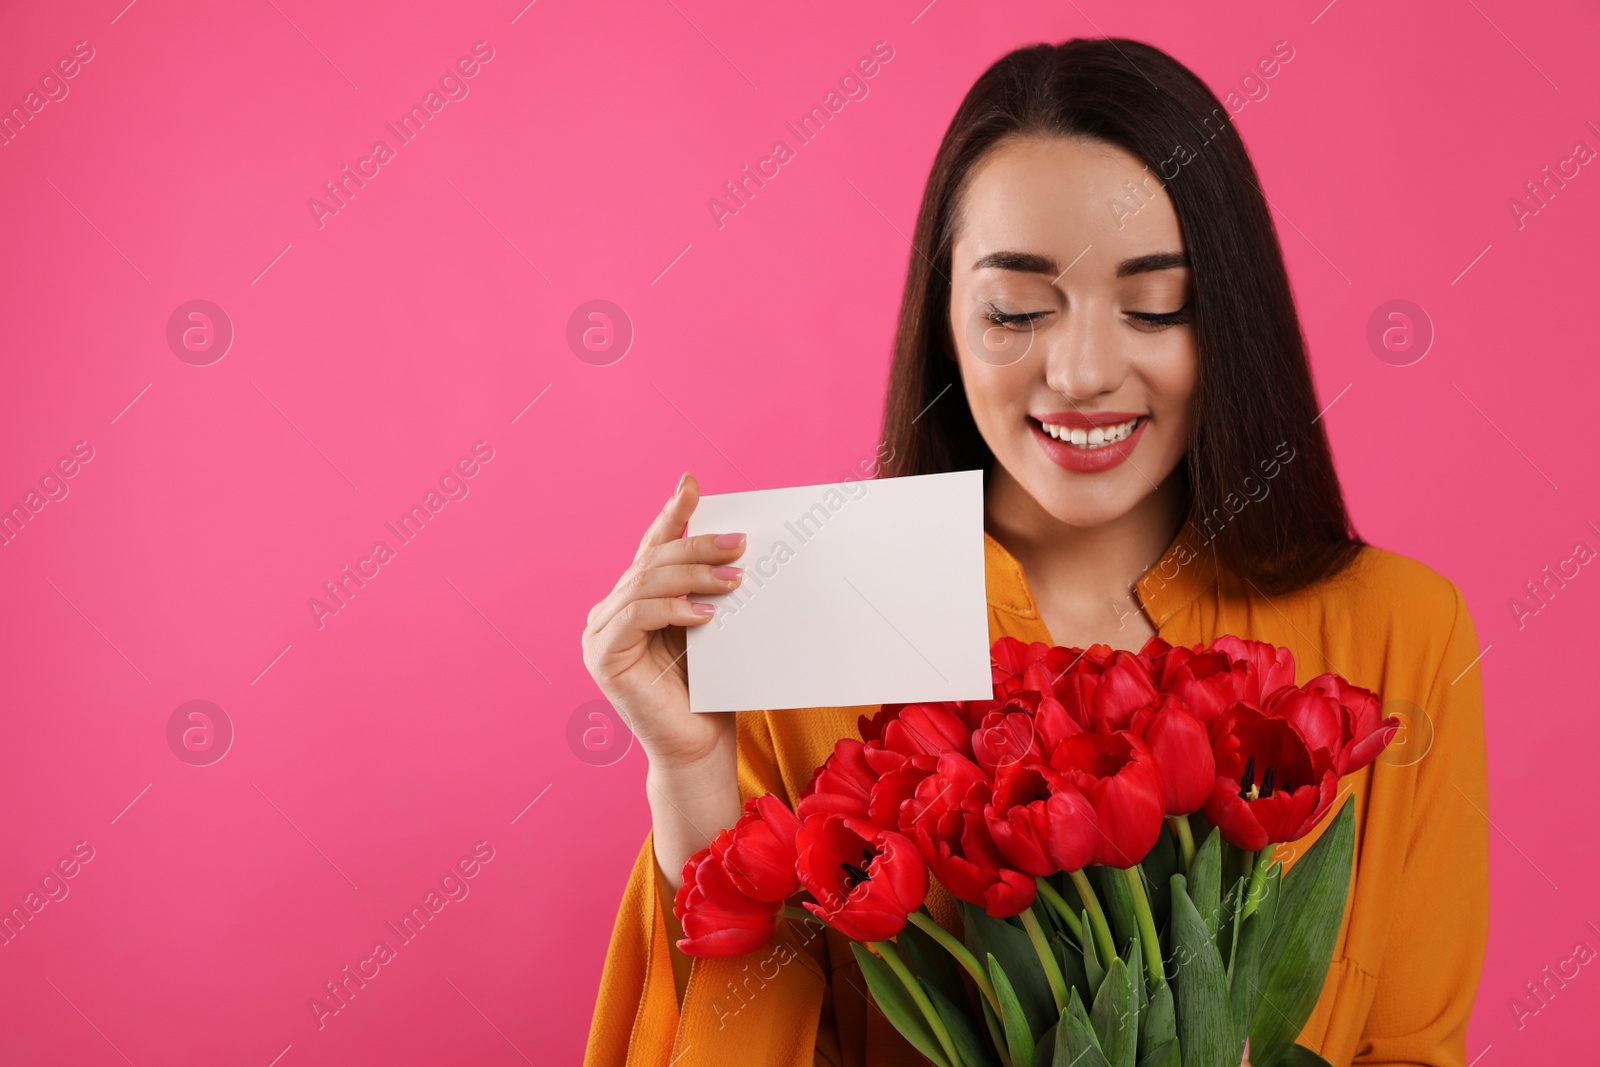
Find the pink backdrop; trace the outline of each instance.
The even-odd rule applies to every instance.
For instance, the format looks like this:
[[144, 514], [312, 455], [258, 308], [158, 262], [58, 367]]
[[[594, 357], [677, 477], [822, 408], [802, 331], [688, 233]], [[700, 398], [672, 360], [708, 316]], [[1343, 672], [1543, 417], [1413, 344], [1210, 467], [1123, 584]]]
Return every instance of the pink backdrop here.
[[[1593, 457], [1595, 235], [1600, 218], [1600, 68], [1593, 55], [1600, 19], [1576, 2], [1359, 3], [1111, 4], [828, 3], [790, 8], [685, 0], [610, 10], [552, 0], [399, 4], [96, 2], [12, 5], [0, 19], [4, 351], [0, 672], [5, 688], [0, 907], [24, 909], [0, 941], [0, 1062], [38, 1064], [571, 1064], [579, 1059], [618, 896], [647, 825], [641, 752], [582, 743], [594, 687], [580, 662], [579, 629], [686, 466], [713, 492], [834, 481], [872, 451], [913, 216], [938, 138], [971, 79], [1012, 46], [1079, 35], [1134, 35], [1172, 51], [1234, 102], [1282, 232], [1340, 467], [1363, 535], [1439, 569], [1466, 591], [1484, 648], [1495, 914], [1469, 1055], [1485, 1064], [1553, 1062], [1591, 1037], [1600, 983], [1581, 962], [1600, 949], [1591, 622], [1600, 594], [1600, 491]], [[788, 128], [875, 47], [889, 57], [811, 144]], [[1427, 350], [1368, 343], [1369, 318], [1391, 299], [1420, 306], [1435, 336]], [[783, 139], [795, 155], [721, 225], [707, 202]], [[569, 322], [592, 300], [610, 301], [614, 336], [569, 342]], [[1520, 614], [1509, 606], [1548, 566], [1568, 575]], [[371, 976], [341, 1003], [311, 1006], [346, 969]], [[1294, 53], [1270, 80], [1249, 78], [1281, 41]], [[430, 920], [409, 942], [390, 929], [416, 904]], [[416, 504], [428, 522], [410, 541], [390, 529]]]

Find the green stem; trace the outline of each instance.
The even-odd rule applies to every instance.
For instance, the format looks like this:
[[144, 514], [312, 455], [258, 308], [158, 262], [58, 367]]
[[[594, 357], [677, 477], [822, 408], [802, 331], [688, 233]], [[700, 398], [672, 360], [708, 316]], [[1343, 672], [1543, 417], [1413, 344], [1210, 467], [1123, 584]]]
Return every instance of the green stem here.
[[1000, 1009], [995, 991], [987, 972], [970, 950], [937, 922], [925, 911], [920, 909], [909, 914], [909, 920], [944, 947], [970, 975], [997, 1015]]
[[1079, 944], [1083, 944], [1083, 931], [1079, 916], [1072, 911], [1065, 900], [1047, 879], [1038, 877], [1037, 882], [1040, 896], [1044, 898], [1051, 908], [1066, 924]]
[[1137, 866], [1122, 870], [1132, 896], [1151, 988], [1155, 989], [1166, 982], [1161, 948], [1152, 910], [1144, 888], [1142, 870]]
[[1186, 872], [1192, 867], [1196, 852], [1196, 848], [1192, 832], [1186, 816], [1169, 816], [1167, 820], [1176, 835], [1180, 848], [1184, 868]]
[[952, 1067], [959, 1067], [963, 1062], [954, 1047], [953, 1042], [942, 1019], [927, 997], [926, 993], [901, 959], [892, 941], [869, 942], [870, 947], [880, 955], [899, 978], [927, 1021]]
[[1020, 913], [1020, 918], [1043, 968], [1053, 996], [1058, 1014], [1064, 1010], [1067, 1004], [1067, 992], [1065, 983], [1052, 949], [1046, 938], [1036, 915], [1031, 906]]
[[1095, 940], [1099, 948], [1103, 966], [1109, 968], [1112, 960], [1119, 957], [1107, 919], [1096, 894], [1082, 869], [1068, 873], [1088, 912]]
[[1264, 891], [1264, 885], [1272, 860], [1273, 849], [1270, 845], [1254, 854], [1249, 885], [1241, 919], [1247, 918], [1254, 913]]
[[793, 920], [816, 923], [826, 925], [818, 916], [805, 909], [786, 904], [780, 908], [779, 916]]

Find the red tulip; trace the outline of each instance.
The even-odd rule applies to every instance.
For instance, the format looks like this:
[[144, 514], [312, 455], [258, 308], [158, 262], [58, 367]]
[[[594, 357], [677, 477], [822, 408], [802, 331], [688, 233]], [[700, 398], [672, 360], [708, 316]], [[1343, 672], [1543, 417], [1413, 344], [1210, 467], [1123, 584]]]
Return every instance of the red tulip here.
[[1196, 646], [1194, 652], [1223, 651], [1235, 662], [1242, 662], [1244, 669], [1236, 695], [1237, 699], [1257, 707], [1281, 686], [1294, 684], [1295, 668], [1293, 656], [1289, 649], [1258, 641], [1242, 639], [1232, 635], [1225, 635], [1214, 640], [1207, 646]]
[[727, 845], [721, 857], [722, 864], [734, 885], [747, 895], [760, 901], [781, 902], [799, 890], [795, 867], [797, 857], [795, 839], [800, 823], [794, 813], [772, 793], [747, 801], [745, 812], [727, 834]]
[[1033, 691], [1018, 691], [984, 716], [978, 728], [972, 732], [969, 752], [986, 772], [993, 775], [1001, 768], [1031, 757], [1042, 760], [1045, 754], [1036, 725], [1036, 710], [1044, 699], [1056, 703]]
[[859, 941], [883, 940], [897, 935], [904, 927], [910, 912], [921, 906], [929, 886], [927, 866], [913, 844], [900, 834], [848, 816], [820, 815], [805, 819], [797, 835], [799, 881], [817, 900], [805, 902], [805, 907], [849, 938]]
[[1216, 766], [1206, 725], [1190, 711], [1184, 703], [1171, 695], [1163, 694], [1156, 703], [1134, 714], [1133, 728], [1148, 747], [1162, 780], [1166, 815], [1186, 815], [1200, 810], [1210, 797], [1216, 777]]
[[674, 896], [673, 909], [686, 936], [677, 941], [678, 948], [689, 955], [703, 957], [735, 956], [753, 951], [768, 942], [775, 928], [775, 919], [781, 904], [754, 899], [741, 891], [724, 868], [721, 854], [728, 838], [726, 830], [712, 845], [694, 854], [685, 864], [682, 883]]
[[882, 724], [882, 747], [886, 750], [907, 755], [926, 754], [936, 757], [947, 750], [969, 754], [971, 750], [970, 729], [958, 713], [946, 705], [922, 703], [908, 705]]
[[867, 816], [871, 789], [881, 775], [868, 762], [865, 743], [854, 738], [841, 738], [835, 745], [834, 751], [815, 772], [797, 800], [795, 811], [802, 822], [817, 813], [847, 814], [863, 818]]
[[1401, 722], [1396, 716], [1383, 717], [1380, 703], [1373, 692], [1351, 684], [1335, 674], [1328, 673], [1318, 676], [1307, 683], [1306, 688], [1322, 693], [1336, 702], [1340, 710], [1339, 740], [1335, 752], [1335, 770], [1342, 776], [1359, 770], [1371, 763], [1390, 742], [1398, 731]]
[[899, 824], [899, 812], [904, 803], [912, 797], [921, 781], [933, 773], [938, 759], [933, 755], [919, 754], [907, 758], [902, 765], [882, 775], [872, 787], [868, 802], [867, 817], [870, 822], [884, 829], [895, 830]]
[[985, 821], [993, 841], [1006, 860], [1024, 874], [1043, 877], [1059, 870], [1076, 871], [1093, 861], [1097, 839], [1095, 814], [1083, 794], [1049, 765], [1030, 761], [1005, 767], [996, 780], [991, 802], [984, 807]]
[[1323, 747], [1310, 745], [1291, 719], [1266, 715], [1243, 704], [1237, 704], [1211, 728], [1217, 778], [1204, 810], [1206, 818], [1219, 829], [1224, 840], [1242, 849], [1254, 851], [1273, 843], [1296, 840], [1310, 830], [1324, 815], [1336, 796], [1338, 776], [1331, 753]]
[[1050, 763], [1087, 797], [1094, 811], [1097, 834], [1094, 862], [1125, 869], [1141, 862], [1159, 836], [1165, 809], [1162, 779], [1147, 745], [1132, 733], [1120, 731], [1113, 733], [1080, 734], [1069, 737], [1053, 752]]
[[1038, 641], [1025, 645], [1014, 638], [1003, 637], [994, 643], [991, 652], [994, 699], [1000, 701], [1021, 690], [1032, 690], [1045, 693], [1053, 692], [1063, 676], [1084, 658], [1098, 663], [1110, 651], [1108, 646], [1100, 645], [1087, 650], [1083, 649], [1048, 645]]
[[1080, 723], [1091, 724], [1096, 731], [1107, 733], [1125, 729], [1134, 711], [1152, 701], [1157, 694], [1148, 662], [1135, 653], [1095, 644], [1063, 675], [1055, 690], [1055, 695], [1071, 718]]
[[1225, 651], [1199, 651], [1200, 646], [1173, 648], [1164, 658], [1158, 684], [1161, 691], [1179, 697], [1191, 713], [1208, 728], [1237, 700], [1254, 698], [1254, 683], [1248, 661], [1232, 659]]
[[1164, 663], [1173, 646], [1163, 638], [1158, 635], [1152, 635], [1138, 653], [1139, 657], [1148, 664], [1152, 678], [1159, 686], [1163, 673]]
[[983, 813], [992, 796], [991, 782], [980, 768], [960, 755], [948, 754], [940, 758], [937, 773], [921, 781], [913, 798], [901, 807], [901, 831], [913, 841], [932, 872], [955, 898], [983, 907], [992, 917], [1001, 918], [1019, 914], [1032, 903], [1038, 887], [1033, 877], [1011, 867], [995, 845]]

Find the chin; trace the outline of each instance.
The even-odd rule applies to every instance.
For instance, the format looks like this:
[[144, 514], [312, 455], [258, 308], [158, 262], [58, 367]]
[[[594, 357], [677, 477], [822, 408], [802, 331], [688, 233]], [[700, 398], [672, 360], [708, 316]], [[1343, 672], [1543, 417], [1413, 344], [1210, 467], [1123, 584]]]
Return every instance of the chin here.
[[[1084, 477], [1055, 470], [1047, 470], [1036, 476], [1023, 486], [1051, 517], [1066, 525], [1082, 528], [1092, 528], [1120, 519], [1133, 510], [1146, 494], [1140, 491], [1140, 485], [1148, 491], [1148, 484], [1141, 478], [1138, 486], [1126, 483], [1118, 485], [1076, 486], [1062, 484], [1069, 479], [1078, 480]], [[1044, 481], [1044, 485], [1032, 484], [1036, 479]]]

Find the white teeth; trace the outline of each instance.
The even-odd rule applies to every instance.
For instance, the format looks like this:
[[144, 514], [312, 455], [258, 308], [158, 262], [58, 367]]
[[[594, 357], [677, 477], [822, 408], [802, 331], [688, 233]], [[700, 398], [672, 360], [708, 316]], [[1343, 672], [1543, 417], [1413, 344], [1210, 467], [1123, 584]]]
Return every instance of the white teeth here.
[[1123, 423], [1107, 426], [1097, 426], [1087, 430], [1080, 428], [1070, 428], [1045, 423], [1041, 423], [1044, 430], [1052, 437], [1080, 448], [1091, 449], [1102, 447], [1121, 441], [1130, 435], [1140, 420], [1136, 418]]

